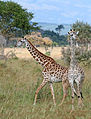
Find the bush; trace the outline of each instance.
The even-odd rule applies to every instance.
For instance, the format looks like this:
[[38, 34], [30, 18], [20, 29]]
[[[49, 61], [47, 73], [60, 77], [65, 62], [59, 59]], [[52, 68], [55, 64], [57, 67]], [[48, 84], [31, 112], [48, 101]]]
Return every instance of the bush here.
[[70, 48], [64, 49], [63, 47], [62, 49], [62, 53], [63, 57], [62, 58], [67, 65], [69, 65], [70, 61], [70, 57], [71, 53], [70, 52]]
[[[77, 62], [80, 62], [78, 63], [83, 62], [84, 64], [88, 65], [86, 64], [91, 64], [91, 50], [89, 50], [89, 51], [81, 47], [78, 47], [76, 50], [76, 58]], [[71, 64], [70, 63], [70, 59], [71, 60], [70, 58], [71, 52], [70, 53], [70, 48], [64, 49], [63, 47], [62, 52], [63, 58], [62, 58], [67, 65]], [[85, 62], [86, 63], [84, 63], [84, 62]]]

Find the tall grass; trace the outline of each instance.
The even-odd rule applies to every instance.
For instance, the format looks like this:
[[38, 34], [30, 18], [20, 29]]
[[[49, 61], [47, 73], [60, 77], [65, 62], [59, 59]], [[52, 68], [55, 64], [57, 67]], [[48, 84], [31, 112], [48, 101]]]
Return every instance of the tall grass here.
[[[33, 104], [35, 92], [37, 88], [41, 83], [43, 79], [41, 71], [42, 71], [42, 67], [33, 60], [29, 60], [27, 61], [25, 60], [13, 59], [8, 61], [6, 66], [2, 65], [2, 63], [0, 60], [0, 119], [56, 119], [90, 119], [91, 117], [91, 73], [91, 67], [83, 67], [85, 71], [86, 77], [86, 78], [83, 85], [84, 106], [81, 110], [77, 106], [77, 98], [75, 98], [75, 108], [76, 110], [70, 115], [69, 113], [71, 109], [71, 93], [69, 88], [69, 91], [68, 96], [62, 106], [58, 106], [61, 102], [63, 94], [62, 88], [62, 84], [61, 83], [57, 83], [53, 84], [54, 88], [55, 95], [56, 99], [57, 107], [53, 106], [53, 102], [49, 86], [48, 84], [39, 92], [38, 97], [37, 103], [34, 107]], [[58, 61], [59, 63], [61, 62], [59, 61]]]

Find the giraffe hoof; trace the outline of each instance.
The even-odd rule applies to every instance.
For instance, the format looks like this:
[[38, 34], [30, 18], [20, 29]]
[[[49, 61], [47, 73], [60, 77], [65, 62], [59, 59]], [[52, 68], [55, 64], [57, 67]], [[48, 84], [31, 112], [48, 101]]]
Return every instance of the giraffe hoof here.
[[37, 103], [33, 103], [34, 107], [36, 104]]
[[72, 109], [70, 112], [70, 115], [73, 111]]
[[73, 106], [72, 107], [72, 108], [70, 112], [70, 114], [75, 110]]

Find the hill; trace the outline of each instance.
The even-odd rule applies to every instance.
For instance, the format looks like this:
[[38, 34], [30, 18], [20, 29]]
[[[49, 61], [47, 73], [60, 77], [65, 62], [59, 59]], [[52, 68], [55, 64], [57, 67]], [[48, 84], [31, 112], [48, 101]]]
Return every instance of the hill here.
[[[39, 21], [38, 26], [41, 26], [41, 29], [46, 30], [55, 31], [56, 33], [55, 29], [58, 25], [59, 24], [48, 23], [44, 22], [40, 22]], [[67, 34], [67, 33], [71, 27], [71, 24], [61, 24], [65, 27], [64, 28], [61, 33], [61, 35], [63, 35]]]

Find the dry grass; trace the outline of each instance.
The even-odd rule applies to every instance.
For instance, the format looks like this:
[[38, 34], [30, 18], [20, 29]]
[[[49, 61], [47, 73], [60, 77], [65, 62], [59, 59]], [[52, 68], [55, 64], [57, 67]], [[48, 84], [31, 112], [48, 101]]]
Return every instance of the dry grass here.
[[[47, 85], [41, 90], [38, 96], [38, 98], [36, 106], [33, 106], [33, 103], [35, 91], [42, 81], [42, 77], [43, 79], [41, 72], [42, 69], [39, 64], [37, 64], [33, 59], [25, 61], [27, 60], [11, 59], [13, 60], [8, 60], [7, 65], [7, 66], [2, 65], [2, 63], [0, 60], [0, 119], [56, 119], [91, 119], [91, 75], [91, 66], [89, 67], [83, 67], [85, 71], [86, 77], [83, 86], [84, 106], [83, 109], [78, 109], [77, 104], [77, 98], [75, 98], [75, 106], [76, 110], [70, 115], [69, 113], [71, 109], [71, 93], [69, 88], [69, 94], [67, 98], [62, 106], [58, 106], [60, 103], [63, 95], [62, 88], [62, 84], [60, 83], [54, 84], [54, 87], [57, 105], [55, 108], [53, 105], [52, 97], [51, 95], [49, 86]], [[61, 63], [60, 61], [57, 62]]]
[[[28, 52], [26, 48], [14, 48], [16, 49], [10, 48], [5, 48], [5, 54], [6, 54], [10, 51], [14, 51], [15, 49], [15, 53], [18, 58], [23, 59], [28, 59], [32, 58], [32, 57], [29, 52]], [[62, 48], [60, 47], [54, 47], [53, 49], [49, 48], [49, 51], [51, 51], [51, 57], [53, 58], [60, 59], [62, 55], [61, 50], [62, 52]], [[44, 47], [38, 47], [37, 49], [43, 53], [45, 54], [46, 52]]]

